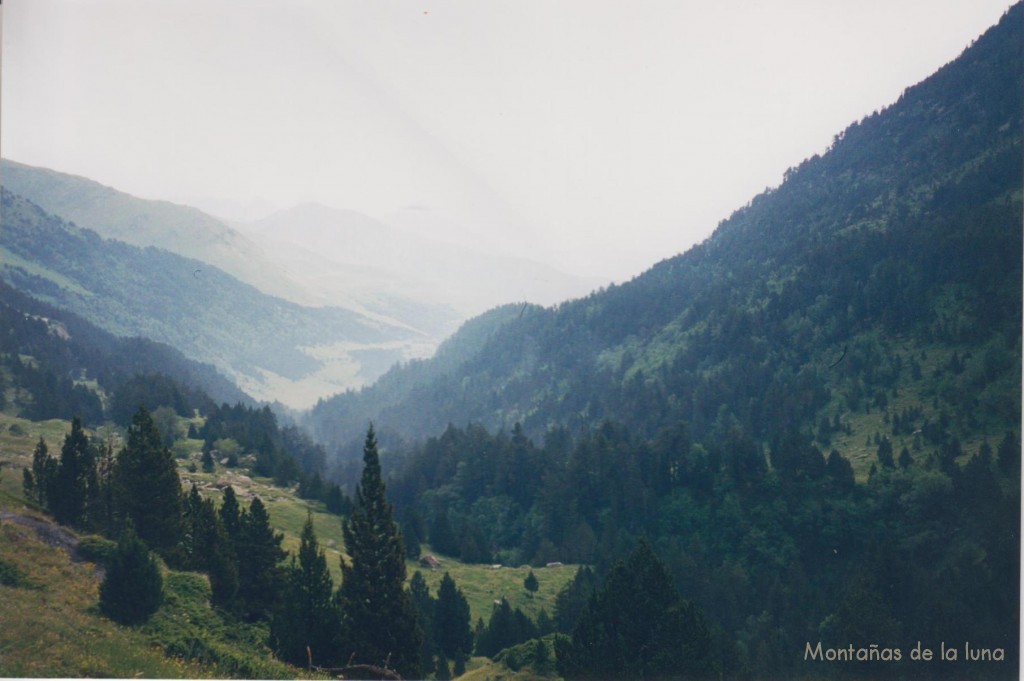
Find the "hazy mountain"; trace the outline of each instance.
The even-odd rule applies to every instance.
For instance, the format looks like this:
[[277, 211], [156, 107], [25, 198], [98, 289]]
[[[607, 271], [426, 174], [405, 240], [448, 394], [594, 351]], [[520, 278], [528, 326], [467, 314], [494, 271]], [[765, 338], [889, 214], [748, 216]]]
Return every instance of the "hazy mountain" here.
[[[229, 224], [192, 207], [164, 201], [143, 200], [81, 177], [3, 160], [0, 180], [4, 187], [53, 215], [105, 237], [144, 247], [154, 246], [210, 264], [266, 294], [306, 306], [342, 308], [387, 328], [402, 329], [389, 351], [345, 355], [350, 367], [300, 389], [293, 386], [284, 401], [292, 405], [304, 404], [343, 388], [357, 387], [386, 370], [395, 359], [426, 356], [467, 317], [504, 302], [527, 301], [548, 304], [587, 293], [600, 282], [571, 276], [537, 262], [488, 253], [437, 239], [423, 232], [421, 222], [410, 228], [397, 228], [358, 213], [314, 205], [298, 206], [256, 221]], [[210, 199], [203, 204], [238, 215], [238, 206]], [[417, 338], [415, 347], [403, 345], [409, 336]], [[250, 389], [266, 394], [266, 390], [249, 385]]]
[[407, 325], [337, 307], [310, 308], [267, 295], [210, 265], [153, 247], [144, 248], [102, 238], [93, 231], [68, 224], [24, 198], [3, 189], [3, 231], [0, 235], [0, 274], [16, 288], [56, 306], [70, 310], [114, 334], [125, 336], [141, 336], [172, 345], [194, 359], [214, 364], [252, 396], [295, 406], [309, 405], [316, 397], [370, 381], [396, 361], [429, 354], [435, 343], [434, 338]]
[[10, 191], [28, 199], [49, 213], [96, 232], [100, 236], [139, 246], [154, 246], [211, 264], [265, 292], [301, 302], [303, 292], [276, 267], [255, 244], [222, 222], [194, 208], [168, 202], [140, 199], [85, 178], [27, 165], [4, 159], [0, 168], [0, 183]]
[[[48, 212], [103, 236], [139, 246], [154, 246], [210, 264], [265, 293], [303, 305], [348, 307], [363, 315], [381, 317], [385, 324], [412, 325], [438, 342], [453, 329], [460, 319], [449, 306], [406, 291], [377, 291], [371, 286], [360, 287], [361, 298], [345, 290], [338, 295], [310, 287], [303, 276], [306, 264], [291, 262], [292, 268], [285, 267], [275, 251], [265, 249], [226, 223], [195, 208], [164, 201], [140, 199], [85, 178], [22, 164], [4, 159], [0, 176], [0, 183], [9, 190], [28, 199]], [[388, 318], [384, 307], [406, 317]]]
[[518, 301], [551, 304], [588, 293], [602, 282], [568, 275], [539, 262], [487, 252], [481, 245], [456, 243], [432, 236], [447, 233], [437, 221], [400, 228], [354, 211], [336, 209], [316, 204], [304, 204], [250, 223], [235, 223], [236, 227], [274, 257], [292, 277], [328, 300], [339, 300], [398, 315], [393, 306], [405, 300], [443, 301], [467, 317], [498, 305]]
[[520, 422], [535, 437], [557, 424], [581, 429], [611, 418], [648, 437], [667, 425], [685, 421], [697, 439], [738, 428], [759, 440], [851, 413], [870, 425], [897, 394], [912, 394], [925, 419], [944, 419], [956, 412], [958, 437], [978, 438], [1019, 422], [1021, 271], [1021, 74], [1022, 10], [1020, 5], [960, 57], [917, 86], [907, 89], [897, 103], [856, 123], [837, 135], [831, 149], [789, 170], [782, 185], [760, 195], [723, 222], [707, 241], [627, 282], [551, 309], [530, 308], [492, 325], [485, 341], [442, 369], [419, 364], [393, 370], [372, 387], [323, 401], [312, 412], [311, 423], [324, 442], [347, 442], [367, 419], [408, 439], [437, 435], [450, 423], [479, 422], [495, 430]]
[[[0, 319], [4, 333], [0, 359], [16, 390], [12, 395], [21, 415], [34, 420], [79, 416], [92, 424], [98, 424], [109, 410], [111, 397], [122, 385], [137, 375], [159, 374], [168, 377], [185, 389], [200, 391], [219, 403], [251, 403], [250, 399], [212, 366], [189, 360], [172, 347], [146, 339], [118, 337], [65, 310], [61, 310], [26, 295], [0, 280]], [[93, 389], [102, 390], [105, 394], [106, 410]]]

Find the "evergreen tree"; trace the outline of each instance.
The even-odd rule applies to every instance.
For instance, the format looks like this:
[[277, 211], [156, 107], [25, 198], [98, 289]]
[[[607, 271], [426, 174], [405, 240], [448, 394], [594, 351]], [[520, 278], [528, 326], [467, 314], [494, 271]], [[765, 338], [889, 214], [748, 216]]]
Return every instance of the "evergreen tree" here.
[[45, 508], [49, 507], [48, 491], [54, 486], [57, 462], [48, 454], [48, 448], [41, 435], [39, 440], [34, 449], [33, 454], [31, 468], [34, 484], [35, 493], [34, 498]]
[[215, 462], [213, 458], [211, 447], [203, 446], [201, 460], [203, 471], [207, 473], [213, 472], [215, 466]]
[[337, 484], [331, 484], [324, 496], [324, 502], [328, 511], [333, 514], [338, 515], [346, 515], [351, 512], [352, 504], [351, 500], [345, 495]]
[[224, 490], [222, 503], [219, 511], [220, 519], [229, 538], [234, 542], [237, 540], [240, 529], [241, 523], [240, 509], [236, 495], [232, 487], [229, 484]]
[[886, 468], [891, 469], [895, 467], [892, 443], [887, 437], [883, 437], [878, 445], [877, 454], [878, 460], [881, 465]]
[[130, 520], [121, 535], [116, 549], [106, 566], [106, 573], [100, 588], [100, 610], [112, 619], [123, 624], [139, 624], [146, 621], [159, 607], [162, 601], [162, 578], [159, 567], [147, 548], [137, 535]]
[[267, 511], [259, 498], [254, 497], [247, 512], [242, 515], [236, 544], [239, 584], [237, 599], [240, 611], [249, 619], [261, 619], [269, 616], [276, 604], [283, 578], [279, 565], [286, 555], [280, 546], [284, 535], [273, 531]]
[[555, 625], [558, 631], [565, 633], [571, 633], [575, 626], [577, 621], [584, 611], [590, 598], [597, 586], [597, 578], [592, 569], [587, 566], [582, 566], [577, 571], [572, 581], [565, 585], [556, 596], [554, 615]]
[[528, 574], [523, 583], [525, 588], [531, 595], [537, 592], [539, 588], [539, 584], [537, 579], [532, 570], [530, 570]]
[[434, 612], [434, 628], [436, 644], [440, 652], [449, 659], [456, 659], [471, 654], [473, 645], [473, 636], [470, 627], [470, 609], [465, 596], [446, 571], [438, 590], [438, 597]]
[[30, 500], [36, 497], [36, 484], [30, 468], [25, 468], [23, 471], [23, 478], [22, 487], [25, 498]]
[[499, 603], [494, 606], [490, 619], [485, 629], [477, 636], [476, 649], [477, 654], [493, 658], [502, 650], [526, 641], [537, 636], [537, 629], [531, 620], [518, 608], [513, 610], [507, 600], [503, 598]]
[[410, 597], [416, 612], [418, 625], [422, 633], [420, 653], [421, 668], [425, 670], [433, 668], [435, 624], [435, 616], [436, 600], [430, 595], [429, 588], [421, 571], [417, 570], [410, 580], [409, 589]]
[[128, 438], [116, 461], [113, 475], [117, 508], [120, 517], [132, 520], [140, 538], [156, 551], [167, 556], [182, 538], [182, 505], [180, 484], [174, 459], [170, 451], [163, 446], [160, 435], [144, 406], [138, 408], [128, 429]]
[[542, 607], [538, 613], [536, 623], [538, 635], [542, 637], [552, 633], [555, 631], [555, 626], [553, 621], [545, 608]]
[[406, 574], [404, 545], [385, 494], [375, 436], [372, 426], [368, 430], [364, 446], [364, 468], [360, 484], [356, 489], [356, 503], [351, 515], [342, 525], [347, 554], [351, 557], [351, 563], [342, 562], [343, 579], [338, 594], [346, 636], [346, 655], [351, 653], [356, 663], [382, 666], [386, 664], [403, 676], [416, 677], [422, 675], [419, 663], [421, 634], [417, 628], [415, 612], [409, 595], [404, 588]]
[[95, 463], [92, 449], [79, 418], [75, 417], [72, 421], [71, 433], [65, 436], [55, 480], [55, 492], [50, 499], [51, 509], [57, 522], [68, 525], [82, 526], [86, 518], [86, 509], [90, 492], [95, 492]]
[[302, 530], [297, 564], [294, 555], [290, 567], [285, 571], [284, 586], [280, 602], [271, 619], [269, 645], [279, 659], [305, 667], [310, 661], [317, 666], [327, 666], [338, 662], [338, 647], [341, 622], [332, 597], [333, 585], [324, 553], [320, 547], [313, 529], [311, 513]]
[[711, 676], [710, 637], [700, 612], [690, 603], [681, 599], [673, 584], [671, 575], [645, 540], [641, 540], [627, 561], [612, 568], [601, 589], [590, 601], [569, 640], [559, 640], [556, 646], [559, 672], [568, 679], [611, 678], [698, 678]]
[[98, 483], [98, 493], [94, 501], [94, 507], [90, 512], [93, 525], [109, 533], [116, 531], [113, 476], [115, 460], [113, 438], [108, 436], [107, 442], [95, 444], [97, 457], [96, 468], [96, 476]]
[[233, 603], [238, 587], [238, 568], [233, 548], [223, 524], [211, 499], [201, 499], [197, 487], [193, 484], [187, 499], [184, 517], [184, 538], [182, 545], [186, 565], [191, 569], [206, 573], [210, 579], [211, 589], [211, 604], [228, 609]]

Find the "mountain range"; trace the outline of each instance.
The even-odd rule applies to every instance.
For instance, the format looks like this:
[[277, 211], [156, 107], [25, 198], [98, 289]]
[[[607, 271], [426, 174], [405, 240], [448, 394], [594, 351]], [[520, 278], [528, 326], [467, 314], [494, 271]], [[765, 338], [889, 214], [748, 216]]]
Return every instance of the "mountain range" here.
[[[396, 362], [429, 355], [444, 337], [470, 315], [507, 300], [529, 299], [548, 303], [572, 292], [582, 294], [592, 283], [525, 260], [476, 253], [400, 231], [361, 215], [320, 206], [300, 206], [236, 228], [189, 206], [136, 198], [87, 179], [4, 160], [0, 177], [4, 188], [5, 232], [0, 238], [5, 278], [53, 304], [78, 312], [103, 328], [118, 334], [141, 334], [174, 345], [196, 360], [212, 363], [255, 398], [302, 409], [321, 397], [369, 383]], [[106, 281], [72, 261], [98, 260], [108, 267]], [[82, 250], [71, 258], [66, 249], [70, 243]]]

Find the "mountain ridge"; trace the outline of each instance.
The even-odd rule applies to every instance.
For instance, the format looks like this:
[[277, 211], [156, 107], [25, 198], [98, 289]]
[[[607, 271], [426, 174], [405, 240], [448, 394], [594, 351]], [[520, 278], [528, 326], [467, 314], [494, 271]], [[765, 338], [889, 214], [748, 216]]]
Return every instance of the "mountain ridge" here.
[[[786, 427], [805, 428], [844, 405], [841, 393], [857, 412], [878, 402], [870, 362], [907, 355], [887, 340], [906, 336], [919, 351], [938, 343], [944, 353], [1004, 337], [1019, 360], [1020, 298], [1021, 94], [1012, 85], [1022, 72], [1020, 52], [1022, 5], [1018, 5], [958, 58], [904, 93], [899, 101], [838, 133], [830, 150], [789, 170], [781, 186], [762, 193], [721, 223], [708, 240], [660, 263], [630, 281], [551, 308], [532, 310], [509, 322], [459, 368], [409, 386], [404, 396], [381, 409], [370, 408], [374, 387], [321, 401], [309, 416], [312, 428], [325, 443], [345, 442], [349, 420], [369, 420], [407, 440], [435, 436], [449, 423], [479, 423], [490, 429], [510, 429], [517, 421], [534, 438], [560, 423], [575, 431], [598, 425], [604, 418], [620, 419], [648, 438], [677, 419], [688, 422], [698, 437], [735, 420], [759, 439]], [[836, 371], [825, 372], [846, 345], [851, 352]]]
[[[2, 276], [18, 289], [57, 306], [73, 311], [104, 329], [122, 336], [140, 335], [173, 345], [192, 358], [215, 364], [255, 398], [300, 405], [302, 396], [360, 382], [363, 365], [352, 355], [355, 351], [397, 360], [410, 352], [421, 355], [432, 344], [423, 333], [339, 308], [312, 309], [269, 296], [213, 267], [151, 246], [144, 248], [103, 238], [91, 230], [71, 225], [3, 188]], [[382, 371], [379, 360], [369, 370]]]
[[235, 222], [234, 226], [272, 253], [311, 288], [320, 289], [326, 296], [371, 299], [385, 292], [393, 296], [414, 292], [422, 300], [441, 300], [461, 313], [459, 321], [499, 305], [519, 300], [540, 304], [551, 304], [590, 293], [601, 281], [568, 275], [550, 266], [524, 258], [491, 253], [470, 243], [456, 243], [408, 228], [395, 225], [352, 210], [334, 208], [316, 203], [306, 203], [279, 211], [265, 218], [247, 223]]

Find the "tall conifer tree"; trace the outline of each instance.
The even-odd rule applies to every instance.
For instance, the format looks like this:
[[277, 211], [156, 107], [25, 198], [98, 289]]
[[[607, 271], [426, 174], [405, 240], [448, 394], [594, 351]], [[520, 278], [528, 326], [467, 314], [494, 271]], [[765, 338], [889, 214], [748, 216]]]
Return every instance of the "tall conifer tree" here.
[[65, 435], [55, 481], [55, 493], [50, 500], [50, 506], [56, 520], [63, 524], [80, 526], [84, 524], [90, 492], [95, 492], [95, 464], [92, 448], [85, 433], [80, 419], [76, 416], [72, 422], [71, 434]]
[[351, 564], [342, 561], [343, 581], [338, 593], [346, 635], [347, 654], [352, 653], [357, 663], [391, 667], [405, 677], [417, 677], [422, 675], [419, 662], [421, 637], [410, 596], [404, 587], [406, 575], [405, 548], [390, 505], [386, 499], [374, 430], [371, 424], [364, 445], [364, 468], [360, 484], [356, 490], [356, 503], [351, 515], [342, 526], [347, 554], [351, 557]]
[[571, 640], [557, 639], [556, 646], [559, 672], [567, 679], [650, 678], [711, 678], [715, 676], [710, 653], [710, 637], [699, 608], [681, 598], [672, 581], [672, 577], [646, 540], [642, 539], [627, 561], [613, 567], [600, 590], [589, 601], [572, 634]]
[[297, 564], [294, 555], [285, 575], [285, 584], [279, 607], [275, 610], [270, 627], [270, 646], [281, 660], [304, 666], [310, 661], [317, 666], [328, 666], [339, 661], [338, 650], [338, 638], [340, 630], [340, 618], [332, 598], [333, 585], [324, 554], [313, 530], [312, 516], [308, 515], [301, 535]]
[[283, 534], [273, 532], [267, 511], [259, 498], [254, 496], [247, 513], [242, 513], [236, 545], [239, 583], [238, 596], [239, 607], [245, 617], [252, 619], [261, 619], [268, 616], [273, 610], [283, 582], [283, 574], [278, 565], [287, 555], [281, 548]]
[[452, 660], [469, 657], [473, 647], [473, 636], [470, 627], [470, 609], [466, 597], [446, 571], [439, 586], [437, 603], [434, 609], [434, 628], [437, 645], [443, 655]]
[[120, 517], [132, 520], [140, 538], [149, 546], [166, 557], [182, 538], [182, 497], [179, 479], [173, 455], [163, 444], [160, 434], [145, 407], [140, 406], [134, 416], [128, 430], [127, 445], [120, 451], [114, 470], [115, 497]]
[[219, 510], [219, 514], [225, 530], [232, 542], [236, 541], [239, 533], [241, 520], [241, 513], [236, 494], [229, 484], [224, 490], [222, 503]]

